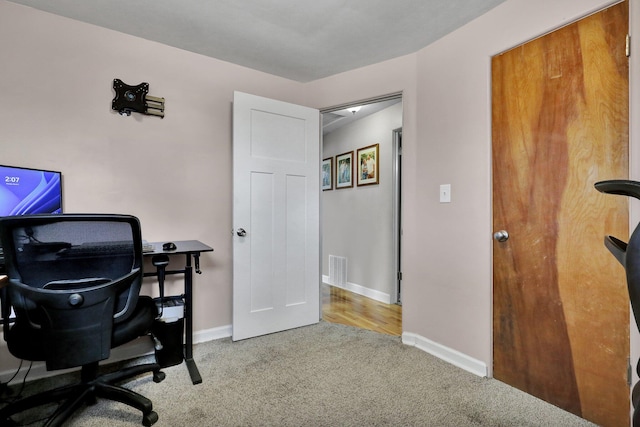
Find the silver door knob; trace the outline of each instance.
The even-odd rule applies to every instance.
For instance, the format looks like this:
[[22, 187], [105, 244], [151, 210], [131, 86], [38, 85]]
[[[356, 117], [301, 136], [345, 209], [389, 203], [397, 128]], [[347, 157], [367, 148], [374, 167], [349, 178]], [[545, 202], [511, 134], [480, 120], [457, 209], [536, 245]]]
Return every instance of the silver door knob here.
[[505, 230], [501, 230], [496, 232], [495, 232], [493, 236], [496, 241], [500, 242], [504, 242], [508, 240], [509, 239], [509, 235], [507, 231]]
[[237, 228], [236, 234], [241, 237], [242, 237], [246, 236], [246, 232], [243, 228], [239, 228], [238, 230]]

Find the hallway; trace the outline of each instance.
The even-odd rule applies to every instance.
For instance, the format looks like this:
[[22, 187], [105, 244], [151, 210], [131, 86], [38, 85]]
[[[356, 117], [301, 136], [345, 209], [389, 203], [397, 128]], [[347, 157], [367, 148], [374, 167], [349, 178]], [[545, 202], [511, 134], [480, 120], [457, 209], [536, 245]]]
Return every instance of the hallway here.
[[395, 304], [385, 304], [340, 288], [324, 284], [322, 284], [322, 307], [323, 321], [353, 326], [395, 336], [400, 336], [402, 332], [402, 306]]

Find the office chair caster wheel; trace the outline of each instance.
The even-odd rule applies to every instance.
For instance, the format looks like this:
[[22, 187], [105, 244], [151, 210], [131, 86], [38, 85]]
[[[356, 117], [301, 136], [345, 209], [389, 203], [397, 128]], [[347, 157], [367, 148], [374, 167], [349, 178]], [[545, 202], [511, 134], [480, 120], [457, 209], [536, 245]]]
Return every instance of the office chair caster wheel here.
[[153, 381], [156, 383], [158, 383], [162, 381], [166, 378], [166, 374], [164, 372], [160, 371], [154, 371], [153, 374]]
[[151, 412], [145, 415], [143, 415], [143, 419], [142, 424], [146, 427], [152, 426], [154, 424], [158, 421], [158, 415], [156, 412], [152, 411]]

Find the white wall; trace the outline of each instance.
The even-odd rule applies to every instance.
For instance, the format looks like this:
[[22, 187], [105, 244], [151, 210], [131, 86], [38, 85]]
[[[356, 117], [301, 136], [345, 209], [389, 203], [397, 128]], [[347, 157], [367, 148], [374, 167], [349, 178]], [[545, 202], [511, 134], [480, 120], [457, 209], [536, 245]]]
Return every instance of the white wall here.
[[[322, 269], [323, 275], [329, 275], [328, 258], [330, 254], [348, 258], [348, 288], [356, 290], [360, 293], [388, 303], [392, 301], [395, 285], [393, 218], [393, 178], [392, 174], [393, 160], [393, 130], [402, 127], [402, 104], [398, 103], [390, 107], [356, 121], [324, 136], [323, 141], [323, 158], [332, 157], [335, 169], [335, 156], [350, 151], [354, 153], [354, 161], [357, 163], [357, 149], [379, 143], [379, 185], [357, 186], [356, 181], [353, 188], [334, 189], [322, 192], [323, 253], [322, 258], [323, 265]], [[358, 172], [355, 164], [354, 173]]]

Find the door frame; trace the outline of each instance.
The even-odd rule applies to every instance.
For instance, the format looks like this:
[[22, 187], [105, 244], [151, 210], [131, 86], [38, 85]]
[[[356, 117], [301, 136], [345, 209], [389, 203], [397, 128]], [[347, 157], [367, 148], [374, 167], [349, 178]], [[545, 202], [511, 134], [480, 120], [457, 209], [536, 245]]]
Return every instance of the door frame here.
[[394, 292], [392, 296], [391, 303], [401, 304], [402, 300], [402, 127], [392, 130], [392, 149], [393, 163], [392, 167], [393, 191], [393, 224], [394, 246], [394, 268], [396, 276]]
[[[402, 150], [395, 145], [402, 142], [396, 139], [398, 138], [397, 132], [401, 133], [404, 126], [404, 114], [405, 109], [403, 101], [404, 99], [402, 91], [337, 105], [319, 109], [321, 119], [320, 144], [320, 159], [324, 158], [324, 144], [322, 128], [324, 119], [324, 114], [349, 108], [397, 99], [400, 99], [403, 104], [402, 126], [392, 131], [392, 149], [393, 163], [392, 168], [393, 190], [392, 201], [393, 209], [394, 245], [394, 255], [393, 267], [396, 272], [396, 277], [401, 276], [401, 249], [402, 219], [403, 215], [401, 207], [402, 182], [401, 175], [402, 171], [399, 163]], [[390, 298], [390, 304], [399, 304], [401, 301], [399, 280], [396, 280]], [[323, 260], [322, 258], [323, 250], [324, 225], [321, 214], [320, 219], [320, 263], [322, 271]], [[322, 213], [323, 205], [322, 196], [320, 199], [320, 210]], [[320, 309], [322, 319], [322, 303]]]
[[[640, 135], [640, 123], [636, 123], [634, 112], [640, 98], [640, 89], [632, 84], [632, 77], [635, 70], [640, 68], [640, 51], [633, 53], [635, 47], [632, 43], [627, 49], [629, 82], [628, 94], [629, 98], [628, 109], [628, 180], [640, 175], [640, 163], [636, 162], [631, 154], [634, 146], [635, 134], [634, 127]], [[638, 381], [638, 375], [635, 368], [635, 364], [640, 354], [640, 332], [636, 326], [632, 311], [630, 309], [629, 327], [628, 331], [630, 360], [629, 371], [630, 396], [632, 390], [631, 386]], [[576, 17], [570, 21], [549, 30], [542, 34], [523, 40], [512, 46], [502, 49], [498, 52], [491, 54], [489, 58], [504, 53], [574, 24], [582, 20], [625, 2], [625, 0], [618, 0], [599, 7], [595, 10]], [[488, 376], [493, 378], [495, 358], [494, 351], [494, 328], [493, 323], [495, 308], [492, 301], [490, 315], [492, 320], [491, 331], [490, 363], [488, 371]], [[640, 220], [640, 210], [634, 209], [634, 204], [630, 203], [628, 209], [629, 232], [631, 233]], [[490, 190], [491, 198], [491, 225], [490, 229], [491, 237], [495, 231], [493, 221], [494, 217], [493, 208], [493, 173], [491, 173], [491, 186]], [[633, 5], [629, 0], [628, 5], [629, 20], [628, 27], [629, 35], [633, 30], [634, 13], [632, 13]], [[491, 293], [493, 302], [494, 282], [494, 251], [491, 249]], [[491, 154], [493, 151], [493, 141], [491, 137]], [[493, 239], [489, 239], [490, 245], [494, 245]], [[491, 83], [491, 71], [488, 77]], [[640, 16], [638, 16], [638, 23], [640, 26]]]
[[[640, 180], [640, 157], [632, 155], [636, 148], [640, 146], [640, 84], [633, 84], [633, 78], [640, 69], [640, 43], [631, 42], [628, 49], [629, 71], [629, 180]], [[609, 2], [559, 25], [541, 33], [522, 39], [517, 42], [503, 47], [489, 54], [489, 72], [488, 76], [489, 88], [491, 87], [491, 66], [490, 61], [492, 57], [544, 36], [615, 5], [626, 0], [611, 0]], [[630, 311], [630, 353], [631, 361], [640, 360], [640, 330], [636, 326], [635, 319]], [[488, 232], [490, 237], [488, 241], [490, 257], [491, 298], [493, 297], [493, 209], [492, 184], [489, 189], [490, 201], [490, 212]], [[640, 27], [640, 8], [634, 1], [629, 1], [629, 35]], [[629, 202], [629, 229], [631, 233], [640, 223], [640, 204]], [[490, 364], [487, 370], [488, 377], [493, 379], [493, 326], [491, 321], [490, 328]], [[640, 376], [633, 367], [632, 372], [633, 384], [640, 379]], [[490, 178], [490, 183], [492, 183], [491, 158], [489, 158]], [[492, 150], [493, 144], [491, 136], [489, 134], [490, 149]], [[490, 311], [490, 319], [493, 319], [493, 302]], [[491, 114], [491, 105], [489, 105], [489, 114]], [[489, 115], [489, 124], [492, 117]]]
[[[640, 180], [640, 157], [631, 155], [640, 145], [640, 84], [633, 84], [634, 78], [640, 68], [640, 43], [630, 42], [628, 54], [629, 66], [629, 180]], [[605, 4], [600, 5], [577, 16], [572, 16], [569, 21], [560, 23], [542, 32], [534, 34], [513, 43], [507, 44], [488, 54], [488, 87], [491, 88], [491, 58], [565, 27], [626, 0], [611, 0]], [[632, 312], [630, 312], [629, 329], [631, 372], [631, 380], [633, 385], [640, 380], [640, 376], [633, 365], [634, 361], [640, 360], [640, 331], [636, 325]], [[491, 158], [489, 158], [490, 184], [489, 192], [490, 200], [490, 211], [488, 231], [488, 240], [490, 259], [490, 266], [489, 277], [491, 281], [490, 292], [491, 301], [493, 301], [493, 207], [492, 187], [493, 177], [491, 169]], [[489, 363], [487, 367], [487, 378], [493, 378], [494, 348], [493, 323], [494, 307], [491, 302], [489, 316], [491, 320], [489, 326], [490, 333], [489, 352]], [[640, 7], [633, 1], [629, 1], [629, 25], [628, 30], [630, 35], [640, 28]], [[629, 229], [631, 233], [640, 222], [640, 205], [632, 201], [629, 204]], [[490, 155], [493, 145], [491, 134], [491, 129], [489, 129]], [[491, 107], [489, 103], [489, 123], [491, 123]]]

